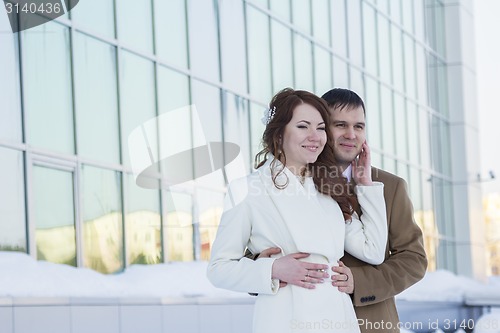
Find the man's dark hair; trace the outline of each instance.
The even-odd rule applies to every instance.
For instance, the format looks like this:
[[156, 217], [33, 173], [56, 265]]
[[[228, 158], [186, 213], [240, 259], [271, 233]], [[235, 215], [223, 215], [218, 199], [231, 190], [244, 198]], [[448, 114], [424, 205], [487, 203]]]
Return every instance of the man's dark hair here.
[[330, 108], [339, 109], [341, 110], [346, 109], [351, 109], [355, 108], [362, 107], [364, 113], [366, 116], [365, 106], [363, 101], [360, 96], [353, 91], [348, 89], [338, 88], [333, 88], [320, 97], [325, 100]]

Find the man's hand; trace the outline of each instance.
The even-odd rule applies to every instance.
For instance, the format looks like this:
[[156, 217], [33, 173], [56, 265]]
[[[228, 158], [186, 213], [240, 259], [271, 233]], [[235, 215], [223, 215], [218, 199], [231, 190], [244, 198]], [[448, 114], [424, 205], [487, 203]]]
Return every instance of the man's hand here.
[[371, 174], [371, 158], [370, 149], [366, 141], [362, 145], [362, 149], [357, 159], [356, 159], [351, 162], [352, 166], [352, 176], [356, 184], [360, 185], [369, 186], [373, 185]]
[[325, 278], [326, 278], [330, 275], [327, 273], [328, 265], [305, 262], [300, 261], [297, 259], [303, 259], [310, 255], [306, 253], [294, 253], [282, 257], [274, 261], [272, 268], [272, 278], [280, 279], [280, 282], [288, 283], [309, 289], [314, 289], [316, 283], [323, 283]]
[[341, 261], [339, 261], [339, 266], [333, 266], [331, 270], [337, 273], [331, 276], [332, 281], [332, 285], [338, 287], [339, 292], [344, 292], [348, 294], [352, 294], [354, 290], [354, 279], [351, 271], [349, 267], [345, 266], [345, 264]]

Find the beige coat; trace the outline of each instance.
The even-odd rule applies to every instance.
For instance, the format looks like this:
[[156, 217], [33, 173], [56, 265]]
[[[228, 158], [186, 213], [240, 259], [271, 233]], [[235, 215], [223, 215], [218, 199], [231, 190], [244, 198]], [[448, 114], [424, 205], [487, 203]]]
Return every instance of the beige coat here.
[[[387, 238], [387, 226], [382, 184], [357, 187], [358, 199], [362, 207], [362, 222], [354, 216], [352, 224], [346, 224], [338, 204], [332, 199], [317, 192], [311, 179], [307, 179], [303, 187], [286, 168], [289, 183], [285, 190], [278, 190], [271, 181], [269, 162], [244, 179], [231, 183], [226, 198], [225, 208], [213, 247], [207, 274], [210, 281], [217, 287], [238, 291], [259, 293], [254, 309], [253, 331], [258, 333], [321, 332], [360, 332], [350, 297], [327, 282], [312, 290], [290, 285], [279, 290], [279, 281], [271, 279], [272, 265], [276, 258], [262, 258], [255, 261], [242, 256], [246, 247], [256, 254], [270, 247], [280, 247], [283, 255], [299, 252], [311, 253], [310, 261], [333, 265], [343, 254], [345, 248], [358, 257], [374, 264], [383, 262]], [[284, 179], [278, 178], [279, 184]]]
[[427, 266], [426, 254], [424, 250], [422, 232], [414, 220], [413, 213], [413, 207], [408, 195], [406, 182], [401, 178], [387, 172], [373, 168], [372, 173], [373, 181], [378, 181], [384, 184], [384, 195], [385, 199], [389, 234], [384, 263], [376, 266], [369, 265], [355, 258], [347, 253], [342, 259], [345, 264], [351, 268], [354, 277], [355, 287], [352, 297], [357, 316], [361, 324], [360, 328], [363, 333], [376, 332], [401, 332], [396, 328], [399, 321], [394, 296], [406, 289], [424, 277]]

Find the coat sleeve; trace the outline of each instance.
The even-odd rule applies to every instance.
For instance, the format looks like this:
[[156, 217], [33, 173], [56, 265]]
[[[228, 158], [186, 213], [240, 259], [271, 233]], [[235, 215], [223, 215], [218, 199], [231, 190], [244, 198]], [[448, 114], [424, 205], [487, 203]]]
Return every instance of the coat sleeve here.
[[389, 231], [389, 247], [388, 258], [381, 264], [377, 266], [367, 265], [362, 265], [358, 267], [350, 267], [354, 278], [354, 289], [353, 300], [355, 306], [364, 306], [384, 301], [393, 297], [417, 282], [424, 276], [427, 266], [427, 261], [424, 249], [422, 232], [413, 219], [413, 207], [408, 194], [405, 180], [399, 179], [392, 197], [385, 199], [392, 204]]
[[[279, 288], [279, 280], [272, 278], [272, 266], [274, 262], [275, 258], [262, 258], [257, 260], [253, 260], [243, 256], [246, 247], [250, 238], [252, 226], [251, 216], [247, 201], [244, 200], [235, 206], [226, 210], [222, 215], [221, 220], [214, 243], [212, 248], [211, 257], [207, 270], [207, 277], [214, 286], [235, 291], [248, 292], [263, 294], [275, 294]], [[231, 185], [225, 198], [235, 192], [235, 187]]]
[[362, 212], [361, 219], [354, 212], [351, 222], [346, 224], [345, 241], [345, 250], [352, 255], [359, 259], [371, 264], [381, 264], [384, 260], [388, 234], [386, 210], [385, 202], [383, 192], [384, 184], [375, 181], [373, 186], [356, 186], [356, 192]]

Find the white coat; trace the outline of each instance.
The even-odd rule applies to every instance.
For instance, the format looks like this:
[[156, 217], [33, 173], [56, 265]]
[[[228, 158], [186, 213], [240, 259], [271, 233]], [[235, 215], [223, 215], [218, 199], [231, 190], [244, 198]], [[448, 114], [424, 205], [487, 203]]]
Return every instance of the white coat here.
[[271, 278], [272, 268], [275, 258], [262, 258], [254, 261], [243, 256], [245, 248], [256, 254], [270, 247], [279, 247], [282, 251], [280, 256], [298, 252], [311, 253], [306, 261], [335, 265], [346, 251], [364, 261], [373, 264], [380, 264], [384, 259], [387, 236], [387, 226], [382, 183], [371, 186], [359, 186], [355, 188], [363, 212], [361, 221], [354, 214], [351, 223], [346, 224], [339, 206], [332, 198], [318, 193], [311, 178], [307, 178], [303, 186], [286, 167], [276, 182], [283, 185], [288, 176], [289, 185], [281, 190], [276, 188], [271, 178], [270, 158], [266, 163], [255, 172], [230, 184], [226, 198], [224, 211], [213, 247], [207, 273], [209, 279], [215, 286], [236, 291], [259, 293], [254, 308], [253, 333], [350, 332], [360, 332], [350, 296], [341, 292], [327, 280], [322, 284], [317, 284], [315, 289], [307, 289], [292, 285], [280, 289], [278, 280]]

